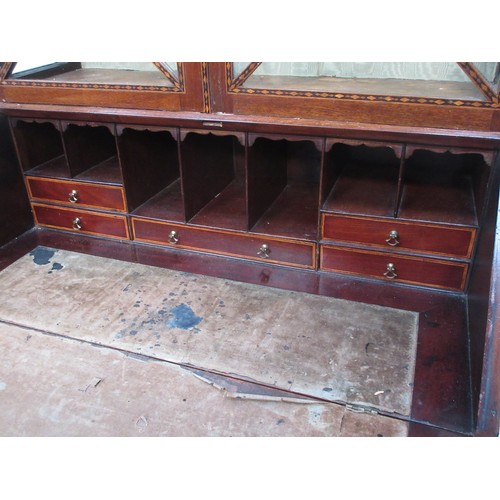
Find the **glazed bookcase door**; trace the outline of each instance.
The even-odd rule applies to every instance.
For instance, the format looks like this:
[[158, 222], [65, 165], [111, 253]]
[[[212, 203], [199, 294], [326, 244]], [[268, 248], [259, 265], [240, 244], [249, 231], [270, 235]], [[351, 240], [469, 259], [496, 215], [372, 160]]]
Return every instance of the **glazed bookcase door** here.
[[233, 62], [229, 63], [212, 63], [210, 70], [212, 81], [223, 82], [220, 91], [221, 97], [213, 102], [214, 110], [242, 114], [264, 114], [285, 117], [294, 117], [408, 125], [487, 129], [490, 125], [493, 114], [499, 107], [498, 89], [499, 73], [499, 63], [450, 63], [400, 62], [396, 63], [356, 62]]
[[63, 104], [125, 108], [135, 108], [180, 111], [208, 111], [207, 89], [208, 85], [206, 63], [148, 62], [44, 62], [31, 62], [5, 63], [0, 69], [0, 96], [7, 102], [43, 104]]

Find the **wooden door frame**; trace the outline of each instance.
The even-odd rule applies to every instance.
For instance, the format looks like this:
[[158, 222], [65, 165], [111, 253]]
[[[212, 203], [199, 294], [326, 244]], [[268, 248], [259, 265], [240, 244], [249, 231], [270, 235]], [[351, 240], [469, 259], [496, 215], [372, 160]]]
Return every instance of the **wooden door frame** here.
[[[208, 91], [208, 80], [207, 63], [194, 62], [184, 63], [179, 63], [179, 74], [178, 83], [168, 87], [132, 85], [119, 85], [54, 82], [32, 79], [9, 79], [8, 76], [15, 63], [4, 63], [0, 70], [0, 99], [5, 102], [35, 104], [44, 104], [81, 105], [93, 107], [123, 108], [180, 111], [194, 111], [209, 112]], [[160, 63], [155, 63], [160, 69]]]

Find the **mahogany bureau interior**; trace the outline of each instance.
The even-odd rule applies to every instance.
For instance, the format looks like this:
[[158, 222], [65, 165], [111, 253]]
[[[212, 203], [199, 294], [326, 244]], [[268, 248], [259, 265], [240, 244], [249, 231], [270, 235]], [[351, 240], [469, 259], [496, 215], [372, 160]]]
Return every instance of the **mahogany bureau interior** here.
[[[264, 114], [255, 95], [253, 114], [239, 112], [236, 98], [213, 83], [209, 90], [216, 96], [201, 110], [191, 103], [172, 110], [122, 108], [103, 94], [104, 104], [65, 103], [63, 87], [38, 93], [27, 85], [25, 93], [4, 84], [2, 110], [2, 155], [9, 167], [10, 188], [24, 204], [17, 208], [17, 240], [5, 232], [1, 254], [2, 268], [31, 247], [41, 244], [256, 283], [416, 311], [420, 314], [417, 358], [410, 435], [494, 435], [498, 430], [498, 383], [491, 380], [498, 361], [498, 328], [496, 324], [496, 238], [499, 168], [500, 110], [490, 117], [491, 129], [453, 129], [423, 108], [416, 116], [416, 126], [399, 126], [393, 115], [382, 114], [382, 124], [309, 116], [302, 120]], [[212, 63], [199, 73], [205, 78], [215, 78], [224, 63]], [[216, 113], [222, 93], [234, 112]], [[183, 63], [186, 78], [196, 71], [195, 63]], [[5, 198], [2, 209], [9, 209]]]

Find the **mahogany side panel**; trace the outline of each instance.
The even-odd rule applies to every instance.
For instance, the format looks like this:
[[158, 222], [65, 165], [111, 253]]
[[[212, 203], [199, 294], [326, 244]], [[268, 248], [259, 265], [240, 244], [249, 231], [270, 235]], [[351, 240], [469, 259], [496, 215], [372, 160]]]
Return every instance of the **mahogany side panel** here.
[[473, 396], [473, 409], [476, 422], [476, 434], [488, 436], [498, 436], [500, 424], [500, 381], [498, 375], [500, 371], [500, 315], [498, 299], [500, 295], [500, 250], [498, 241], [499, 227], [499, 204], [500, 158], [497, 159], [483, 222], [478, 237], [478, 244], [474, 264], [472, 268], [467, 298], [469, 324], [472, 392]]
[[15, 152], [9, 128], [7, 116], [0, 114], [0, 246], [4, 245], [10, 240], [28, 230], [33, 226], [33, 219], [22, 175]]
[[470, 372], [468, 354], [468, 342], [465, 307], [465, 299], [458, 298], [454, 300], [434, 300], [419, 316], [419, 332], [414, 380], [414, 385], [411, 416], [416, 420], [442, 426], [447, 429], [470, 433], [473, 429], [470, 388]]

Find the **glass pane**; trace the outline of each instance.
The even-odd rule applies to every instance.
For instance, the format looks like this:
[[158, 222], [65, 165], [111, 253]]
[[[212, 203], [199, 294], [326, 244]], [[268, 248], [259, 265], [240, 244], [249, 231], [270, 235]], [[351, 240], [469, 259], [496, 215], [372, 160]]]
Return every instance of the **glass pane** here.
[[234, 62], [233, 65], [233, 75], [235, 78], [241, 74], [249, 64], [252, 64], [249, 62]]
[[492, 86], [496, 88], [499, 82], [500, 78], [500, 63], [496, 62], [474, 62], [473, 65], [480, 71], [483, 76]]
[[[244, 88], [267, 89], [355, 94], [425, 97], [434, 98], [480, 100], [485, 98], [482, 93], [460, 68], [456, 63], [410, 62], [267, 62], [261, 64], [243, 85]], [[234, 63], [235, 73], [244, 63]]]
[[32, 63], [18, 62], [9, 78], [50, 81], [54, 82], [77, 83], [87, 84], [89, 83], [115, 85], [136, 85], [172, 87], [173, 83], [152, 63], [148, 62], [80, 62], [58, 63]]
[[50, 62], [38, 60], [33, 60], [29, 62], [19, 62], [15, 63], [14, 67], [11, 73], [11, 78], [22, 78], [24, 74], [26, 77], [32, 74], [40, 72], [47, 68], [59, 63], [54, 62]]
[[162, 62], [161, 64], [166, 67], [167, 70], [177, 79], [178, 79], [178, 63], [176, 62]]

